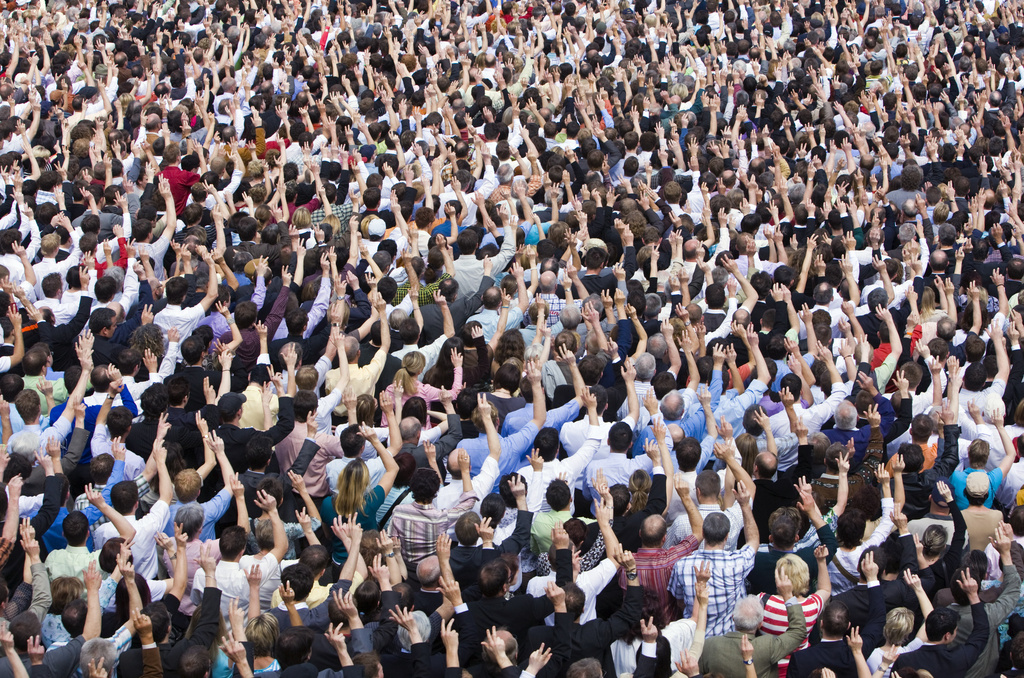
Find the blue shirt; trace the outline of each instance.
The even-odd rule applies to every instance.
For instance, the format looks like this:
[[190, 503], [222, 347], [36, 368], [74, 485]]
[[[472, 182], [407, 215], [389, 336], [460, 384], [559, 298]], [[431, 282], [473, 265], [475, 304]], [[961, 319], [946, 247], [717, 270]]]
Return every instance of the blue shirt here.
[[[89, 464], [92, 458], [91, 445], [91, 439], [96, 426], [96, 420], [103, 405], [94, 405], [86, 407], [85, 424], [85, 428], [89, 434], [89, 439], [84, 450], [79, 464]], [[134, 417], [139, 415], [138, 409], [134, 401], [128, 388], [123, 388], [120, 394], [122, 405], [127, 408]], [[50, 421], [55, 422], [60, 418], [66, 406], [67, 402], [56, 405], [49, 413]]]
[[[574, 399], [558, 408], [547, 410], [544, 426], [559, 429], [565, 424], [575, 420], [579, 414], [580, 408], [578, 401]], [[502, 436], [508, 436], [524, 428], [533, 418], [533, 403], [527, 403], [525, 407], [507, 414], [500, 432]]]
[[[504, 475], [518, 470], [523, 464], [533, 447], [535, 439], [538, 433], [538, 429], [531, 419], [522, 429], [509, 436], [500, 437], [501, 452], [499, 460], [499, 478]], [[483, 463], [490, 453], [486, 435], [481, 434], [477, 438], [463, 439], [458, 446], [468, 452], [471, 462], [471, 472], [474, 477], [480, 472]]]
[[[965, 495], [966, 481], [968, 474], [985, 471], [981, 469], [967, 469], [957, 468], [951, 475], [950, 480], [951, 486], [957, 506], [962, 510], [968, 508], [968, 502]], [[985, 508], [992, 508], [993, 503], [997, 489], [1002, 485], [1003, 479], [1002, 469], [996, 468], [987, 472], [989, 480], [989, 493], [984, 503]]]
[[229, 489], [223, 488], [207, 501], [202, 503], [195, 501], [184, 503], [174, 503], [169, 508], [169, 516], [168, 521], [163, 531], [170, 537], [174, 537], [174, 519], [178, 510], [185, 506], [198, 504], [204, 511], [204, 521], [200, 536], [201, 541], [215, 539], [215, 526], [217, 522], [225, 513], [231, 504], [232, 496]]

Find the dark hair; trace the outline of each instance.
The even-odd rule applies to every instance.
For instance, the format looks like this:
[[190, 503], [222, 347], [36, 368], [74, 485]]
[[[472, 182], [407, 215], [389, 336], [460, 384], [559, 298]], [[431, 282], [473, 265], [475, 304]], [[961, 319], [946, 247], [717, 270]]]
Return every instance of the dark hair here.
[[572, 492], [565, 481], [560, 479], [555, 479], [550, 482], [546, 491], [545, 496], [547, 502], [553, 511], [562, 511], [568, 509], [572, 501]]
[[418, 468], [413, 474], [409, 483], [414, 501], [421, 503], [426, 503], [431, 501], [436, 497], [440, 487], [440, 479], [436, 472], [429, 468]]
[[278, 638], [277, 649], [277, 657], [282, 669], [303, 663], [307, 661], [311, 652], [314, 639], [313, 630], [303, 626], [293, 627], [282, 630]]
[[306, 599], [312, 589], [314, 582], [314, 574], [309, 567], [301, 563], [296, 563], [285, 568], [281, 573], [281, 582], [289, 584], [294, 593], [296, 601], [302, 601]]

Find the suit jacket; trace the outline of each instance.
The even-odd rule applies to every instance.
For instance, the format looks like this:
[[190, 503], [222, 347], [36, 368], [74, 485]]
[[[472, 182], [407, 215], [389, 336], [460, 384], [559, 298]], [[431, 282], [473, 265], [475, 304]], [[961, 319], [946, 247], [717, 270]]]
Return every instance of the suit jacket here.
[[480, 637], [484, 637], [487, 630], [494, 626], [505, 626], [523, 648], [528, 638], [528, 633], [532, 627], [544, 624], [544, 619], [555, 611], [550, 599], [525, 596], [517, 596], [509, 600], [502, 598], [484, 598], [467, 604], [473, 615]]
[[[837, 641], [823, 641], [792, 654], [787, 675], [791, 678], [808, 678], [815, 669], [826, 667], [832, 669], [838, 678], [857, 678], [858, 673], [852, 654], [845, 638]], [[869, 622], [860, 628], [863, 641], [863, 651], [866, 657], [883, 642], [883, 633], [886, 617], [884, 595], [881, 586], [873, 586], [867, 590], [870, 603]]]
[[519, 510], [517, 516], [516, 525], [511, 535], [495, 548], [485, 549], [481, 546], [469, 546], [457, 545], [452, 548], [450, 561], [454, 576], [463, 588], [476, 584], [481, 566], [505, 553], [518, 554], [522, 549], [529, 545], [533, 514], [528, 511]]
[[[587, 658], [595, 658], [602, 662], [606, 676], [615, 676], [615, 669], [611, 654], [611, 643], [622, 637], [636, 624], [640, 621], [643, 606], [644, 590], [642, 586], [627, 586], [621, 607], [607, 620], [599, 618], [583, 624], [574, 624], [570, 633], [570, 663]], [[530, 637], [531, 647], [537, 647], [541, 641], [550, 647], [554, 642], [554, 629], [549, 626], [531, 630]]]
[[[463, 436], [462, 424], [458, 414], [448, 414], [447, 418], [448, 428], [447, 432], [439, 438], [435, 445], [435, 455], [438, 466], [442, 467], [449, 454], [456, 449]], [[405, 443], [399, 451], [412, 454], [416, 461], [417, 468], [424, 468], [429, 466], [423, 444], [415, 446], [410, 443]]]
[[[220, 607], [221, 599], [221, 589], [214, 587], [205, 587], [203, 595], [200, 618], [191, 637], [179, 639], [173, 646], [165, 642], [159, 645], [165, 678], [177, 678], [180, 662], [186, 651], [192, 647], [209, 647], [218, 635], [221, 621]], [[118, 673], [122, 678], [134, 678], [142, 675], [143, 668], [142, 649], [129, 649], [119, 656]]]
[[[900, 655], [893, 666], [894, 673], [905, 667], [911, 667], [919, 671], [928, 670], [933, 676], [950, 675], [963, 676], [974, 666], [985, 647], [989, 633], [989, 623], [984, 603], [980, 602], [971, 606], [973, 629], [965, 644], [955, 647], [948, 645], [926, 645], [917, 650]], [[983, 670], [982, 676], [989, 671]]]
[[[456, 331], [465, 324], [469, 317], [477, 312], [481, 305], [482, 294], [489, 288], [494, 285], [494, 278], [486, 275], [481, 279], [479, 290], [470, 295], [468, 290], [460, 290], [460, 295], [455, 301], [448, 304]], [[443, 334], [443, 321], [440, 309], [434, 304], [429, 304], [421, 307], [421, 313], [423, 317], [423, 326], [420, 337], [420, 345], [425, 346], [431, 343]]]
[[76, 315], [66, 324], [54, 326], [47, 322], [41, 322], [37, 325], [40, 341], [50, 344], [53, 360], [53, 370], [58, 371], [64, 371], [69, 367], [78, 363], [76, 354], [74, 350], [74, 343], [88, 322], [92, 306], [92, 298], [84, 296], [80, 299], [80, 306]]
[[[880, 586], [883, 591], [887, 611], [899, 607], [905, 607], [914, 612], [918, 621], [923, 621], [915, 592], [903, 579], [903, 572], [909, 570], [915, 574], [919, 572], [916, 554], [916, 549], [912, 533], [899, 537], [902, 554], [899, 572], [895, 580], [880, 580]], [[851, 626], [862, 626], [867, 623], [870, 615], [869, 592], [866, 584], [860, 584], [836, 596], [836, 600], [842, 602], [847, 606]], [[931, 590], [934, 584], [933, 575], [929, 568], [919, 573], [925, 591]]]
[[116, 364], [120, 353], [128, 347], [114, 342], [102, 336], [95, 336], [93, 348], [93, 360], [95, 366], [106, 366], [112, 364]]
[[[259, 516], [263, 512], [256, 504], [257, 488], [264, 478], [273, 477], [278, 479], [284, 487], [284, 495], [283, 500], [279, 507], [279, 514], [283, 522], [296, 522], [296, 514], [295, 497], [292, 484], [287, 474], [263, 473], [248, 470], [238, 476], [245, 489], [245, 498], [248, 514], [252, 518]], [[290, 469], [300, 476], [304, 474], [306, 469], [320, 448], [314, 440], [306, 439], [303, 444], [298, 456]], [[282, 611], [286, 620], [288, 612]]]
[[[220, 422], [213, 422], [213, 426], [218, 426], [217, 431], [218, 436], [224, 441], [226, 454], [235, 472], [242, 473], [249, 469], [246, 457], [246, 447], [248, 443], [256, 434], [263, 433], [253, 428], [240, 428], [234, 425], [218, 425]], [[283, 440], [292, 431], [294, 424], [293, 398], [289, 396], [281, 396], [279, 400], [278, 420], [275, 425], [265, 432], [272, 440], [275, 445]]]
[[[754, 649], [753, 661], [758, 678], [768, 678], [777, 672], [777, 663], [798, 648], [807, 635], [806, 620], [801, 604], [787, 605], [788, 629], [781, 635], [763, 635], [750, 639]], [[707, 638], [699, 662], [702, 674], [714, 674], [728, 676], [739, 676], [744, 674], [740, 644], [743, 634], [733, 630], [725, 635]]]
[[214, 390], [219, 390], [222, 376], [221, 372], [206, 369], [199, 366], [185, 366], [174, 375], [183, 377], [189, 382], [189, 398], [184, 407], [185, 412], [192, 413], [197, 411], [207, 404], [204, 388], [204, 379], [209, 377], [209, 383]]
[[663, 513], [667, 505], [667, 476], [663, 474], [653, 475], [651, 489], [646, 507], [640, 511], [628, 516], [618, 517], [613, 521], [613, 531], [618, 538], [624, 549], [634, 552], [642, 547], [640, 536], [640, 529], [644, 520], [651, 515], [659, 515]]

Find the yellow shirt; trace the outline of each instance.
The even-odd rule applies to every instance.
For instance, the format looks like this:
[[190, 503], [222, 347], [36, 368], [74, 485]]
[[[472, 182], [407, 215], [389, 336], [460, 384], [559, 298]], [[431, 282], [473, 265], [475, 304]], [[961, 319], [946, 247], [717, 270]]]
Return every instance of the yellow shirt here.
[[[247, 400], [243, 403], [241, 420], [239, 424], [239, 428], [253, 428], [264, 432], [268, 427], [264, 426], [264, 416], [262, 402], [262, 392], [258, 384], [250, 383], [243, 392]], [[279, 408], [278, 396], [272, 395], [270, 403], [270, 409], [272, 417], [272, 422], [276, 422]]]
[[[375, 396], [375, 386], [383, 370], [387, 355], [384, 351], [378, 349], [370, 363], [362, 367], [358, 367], [352, 364], [348, 365], [349, 377], [349, 386], [357, 397], [363, 394]], [[332, 369], [327, 372], [325, 379], [327, 392], [331, 392], [340, 380], [340, 369]], [[334, 413], [341, 416], [347, 416], [347, 410], [343, 404], [339, 404]]]

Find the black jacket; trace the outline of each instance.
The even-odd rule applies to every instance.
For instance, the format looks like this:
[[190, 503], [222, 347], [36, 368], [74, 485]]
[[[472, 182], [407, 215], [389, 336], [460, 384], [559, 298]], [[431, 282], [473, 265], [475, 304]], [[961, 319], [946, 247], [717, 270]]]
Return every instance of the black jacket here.
[[[858, 674], [852, 653], [845, 639], [835, 641], [823, 641], [792, 654], [787, 675], [791, 678], [808, 678], [815, 669], [827, 667], [833, 670], [838, 678], [857, 678]], [[863, 641], [863, 653], [867, 656], [884, 641], [883, 634], [886, 617], [884, 594], [880, 586], [868, 588], [869, 609], [868, 622], [860, 628]]]
[[893, 671], [896, 672], [905, 667], [911, 667], [919, 671], [928, 670], [933, 676], [952, 675], [962, 676], [973, 666], [986, 646], [989, 630], [989, 623], [984, 604], [980, 602], [971, 606], [973, 629], [965, 644], [954, 648], [949, 645], [926, 645], [919, 649], [899, 656], [893, 666]]
[[[193, 647], [209, 647], [218, 636], [221, 620], [220, 606], [221, 600], [221, 589], [209, 586], [204, 589], [199, 621], [190, 637], [179, 639], [173, 646], [165, 642], [159, 645], [164, 671], [164, 678], [177, 678], [181, 660], [187, 650]], [[142, 651], [139, 647], [125, 651], [120, 657], [118, 667], [118, 675], [122, 678], [136, 678], [143, 675]]]
[[533, 516], [532, 512], [520, 510], [517, 515], [517, 521], [513, 533], [495, 548], [485, 549], [481, 546], [466, 546], [458, 545], [452, 548], [450, 561], [455, 578], [463, 588], [476, 584], [481, 566], [505, 553], [517, 554], [529, 544]]

